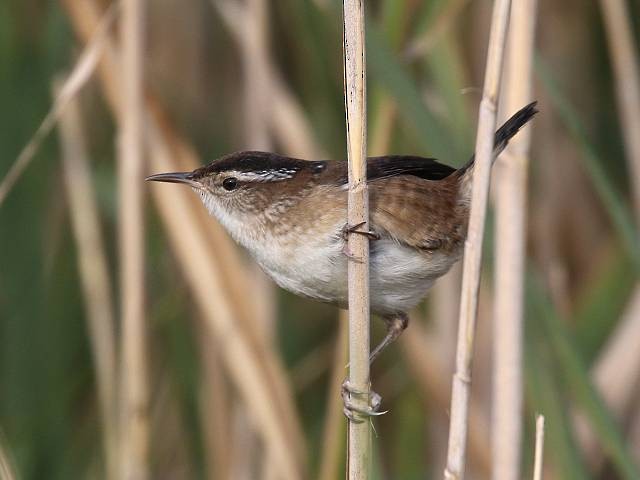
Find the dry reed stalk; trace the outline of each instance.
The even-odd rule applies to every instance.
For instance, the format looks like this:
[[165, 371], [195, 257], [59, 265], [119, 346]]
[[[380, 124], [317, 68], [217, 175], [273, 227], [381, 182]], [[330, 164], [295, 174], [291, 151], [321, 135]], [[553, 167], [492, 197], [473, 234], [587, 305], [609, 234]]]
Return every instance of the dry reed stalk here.
[[144, 5], [142, 0], [125, 0], [123, 4], [121, 32], [122, 56], [122, 89], [123, 109], [119, 124], [120, 130], [118, 164], [120, 239], [119, 244], [122, 329], [120, 388], [120, 476], [124, 479], [144, 479], [149, 477], [148, 452], [149, 446], [148, 387], [145, 331], [144, 284], [144, 219], [143, 190], [144, 185], [143, 70]]
[[[496, 162], [496, 193], [495, 197], [496, 217], [495, 233], [496, 239], [493, 333], [493, 388], [491, 441], [492, 445], [492, 479], [497, 480], [515, 480], [520, 478], [523, 396], [524, 279], [526, 250], [526, 212], [530, 135], [531, 129], [526, 129], [509, 143], [501, 159]], [[514, 4], [511, 11], [504, 86], [502, 91], [501, 110], [508, 115], [531, 102], [535, 27], [537, 0], [522, 0]]]
[[631, 17], [625, 0], [601, 0], [600, 3], [606, 32], [616, 85], [616, 91], [620, 120], [631, 177], [631, 183], [636, 214], [637, 226], [640, 230], [640, 134], [640, 76], [640, 70], [633, 33]]
[[[267, 120], [271, 104], [271, 86], [268, 80], [269, 69], [265, 52], [268, 50], [268, 10], [264, 0], [247, 0], [243, 5], [242, 37], [245, 41], [241, 45], [241, 54], [244, 88], [244, 122], [246, 149], [270, 151], [272, 146]], [[261, 453], [263, 465], [259, 467], [259, 472], [274, 471], [270, 465], [274, 457], [269, 451], [269, 446], [260, 450], [259, 438], [247, 418], [246, 406], [238, 404], [234, 412], [237, 420], [234, 431], [234, 453], [238, 455], [233, 463], [233, 478], [243, 478], [243, 473], [249, 479], [256, 478], [256, 465], [261, 462], [247, 462], [245, 456], [246, 449]], [[254, 261], [247, 265], [249, 272], [249, 287], [253, 293], [251, 297], [254, 317], [257, 321], [260, 331], [269, 345], [273, 345], [276, 323], [276, 311], [274, 285]]]
[[348, 316], [346, 311], [340, 310], [338, 332], [334, 350], [334, 358], [330, 378], [330, 386], [327, 399], [327, 406], [323, 431], [322, 450], [320, 454], [320, 464], [318, 480], [333, 480], [339, 477], [340, 466], [342, 457], [343, 442], [341, 440], [344, 434], [344, 423], [342, 410], [343, 406], [340, 393], [341, 386], [344, 376], [345, 365], [347, 364]]
[[595, 385], [598, 389], [607, 405], [615, 414], [620, 415], [629, 407], [634, 394], [635, 386], [640, 378], [640, 355], [630, 355], [629, 352], [640, 352], [640, 285], [635, 287], [628, 305], [614, 333], [607, 341], [592, 370], [592, 377]]
[[534, 468], [533, 475], [533, 480], [542, 480], [544, 446], [545, 424], [545, 417], [542, 415], [537, 415], [536, 419], [535, 440]]
[[[91, 342], [94, 363], [103, 438], [106, 470], [106, 479], [117, 479], [117, 441], [116, 348], [114, 334], [115, 320], [108, 263], [102, 238], [99, 217], [99, 212], [95, 197], [81, 117], [79, 101], [77, 97], [68, 103], [59, 121], [64, 175], [73, 231], [77, 248], [79, 272], [84, 295], [89, 337]], [[58, 95], [60, 85], [56, 85], [54, 95]]]
[[464, 254], [463, 275], [456, 361], [456, 371], [453, 378], [450, 428], [447, 459], [447, 466], [444, 473], [446, 479], [461, 480], [464, 476], [472, 361], [475, 333], [482, 254], [482, 245], [492, 161], [493, 140], [496, 123], [496, 113], [506, 38], [509, 20], [510, 0], [495, 0], [488, 49], [483, 95], [480, 106], [478, 128], [475, 151], [476, 155], [476, 162], [473, 175], [472, 196], [468, 231]]
[[631, 418], [630, 427], [628, 435], [628, 444], [629, 444], [631, 453], [636, 461], [636, 462], [640, 462], [640, 411], [636, 411], [634, 415]]
[[[179, 259], [185, 276], [204, 315], [207, 327], [217, 340], [216, 344], [236, 386], [249, 409], [252, 421], [257, 425], [264, 442], [273, 449], [282, 479], [302, 479], [301, 466], [297, 464], [294, 447], [287, 435], [282, 420], [278, 414], [277, 401], [269, 388], [268, 381], [258, 363], [250, 342], [243, 336], [229, 299], [225, 294], [224, 282], [216, 271], [217, 259], [210, 254], [207, 238], [202, 229], [197, 228], [196, 214], [190, 206], [189, 196], [191, 192], [179, 189], [155, 191], [154, 197], [174, 250]], [[149, 137], [153, 167], [159, 171], [173, 171], [172, 155], [155, 129], [149, 128]]]
[[[224, 284], [217, 283], [219, 288], [214, 299], [207, 299], [205, 293], [200, 290], [201, 285], [191, 271], [190, 262], [195, 260], [188, 248], [182, 252], [185, 258], [183, 266], [191, 287], [196, 293], [196, 299], [203, 312], [207, 313], [207, 329], [214, 325], [214, 331], [223, 338], [228, 329], [229, 317], [216, 318], [215, 300], [223, 301], [226, 306], [223, 311], [236, 314], [231, 324], [233, 333], [237, 334], [243, 346], [241, 350], [241, 363], [248, 366], [250, 371], [259, 373], [259, 382], [252, 386], [258, 394], [252, 396], [248, 380], [241, 376], [242, 369], [230, 368], [231, 356], [224, 349], [222, 356], [235, 384], [243, 387], [238, 389], [256, 417], [261, 417], [256, 412], [262, 411], [256, 402], [267, 397], [271, 408], [267, 413], [267, 420], [258, 422], [261, 433], [267, 442], [279, 439], [287, 453], [295, 456], [295, 460], [284, 462], [283, 468], [287, 468], [292, 461], [304, 473], [305, 438], [302, 434], [296, 410], [283, 368], [277, 357], [264, 343], [264, 339], [257, 335], [251, 311], [245, 300], [243, 270], [238, 254], [231, 241], [218, 224], [209, 219], [196, 198], [185, 193], [171, 191], [163, 196], [178, 195], [184, 208], [183, 227], [177, 222], [170, 223], [176, 230], [176, 235], [182, 230], [188, 230], [188, 238], [195, 237], [204, 257], [198, 261], [196, 272], [204, 268], [207, 272], [207, 278], [225, 278]], [[159, 149], [164, 163], [154, 166], [159, 170], [185, 170], [195, 168], [199, 163], [192, 149], [170, 124], [158, 103], [151, 94], [147, 92], [147, 124], [155, 133], [153, 144]], [[121, 115], [118, 77], [119, 53], [111, 40], [106, 45], [99, 67], [101, 85], [108, 104], [117, 118]], [[72, 0], [63, 0], [74, 28], [81, 39], [87, 40], [98, 25], [99, 9], [95, 1], [76, 2]], [[275, 433], [267, 428], [275, 425]], [[287, 433], [282, 436], [281, 427]]]
[[[314, 140], [311, 127], [300, 104], [287, 86], [281, 75], [275, 67], [270, 51], [263, 42], [257, 42], [253, 39], [255, 35], [247, 31], [251, 25], [245, 20], [250, 10], [250, 4], [243, 5], [235, 0], [211, 0], [211, 4], [219, 14], [241, 51], [258, 51], [257, 59], [264, 68], [260, 75], [261, 82], [268, 88], [271, 98], [269, 105], [270, 115], [266, 115], [264, 126], [268, 123], [274, 134], [289, 155], [311, 158], [322, 155], [322, 151]], [[257, 105], [262, 105], [263, 100]]]
[[[640, 355], [630, 355], [629, 352], [640, 352], [640, 286], [636, 286], [629, 303], [613, 334], [609, 337], [591, 371], [591, 377], [596, 388], [610, 411], [619, 419], [628, 411], [632, 404], [640, 376]], [[596, 436], [589, 422], [582, 412], [577, 412], [575, 418], [575, 425], [580, 446], [585, 456], [593, 467], [600, 466], [603, 460], [602, 451], [599, 446], [599, 440]]]
[[[224, 278], [223, 293], [232, 307], [240, 334], [249, 344], [252, 351], [255, 355], [255, 369], [259, 370], [266, 381], [266, 386], [273, 396], [273, 407], [284, 423], [289, 441], [290, 452], [294, 453], [299, 464], [305, 464], [306, 442], [300, 424], [292, 393], [287, 377], [276, 353], [267, 343], [265, 336], [261, 334], [252, 306], [246, 299], [245, 287], [249, 283], [247, 271], [236, 246], [218, 223], [212, 220], [197, 198], [191, 194], [187, 200], [196, 219], [197, 227], [207, 238], [207, 252], [217, 276]], [[175, 131], [158, 110], [158, 105], [148, 96], [151, 116], [149, 122], [154, 128], [159, 128], [161, 133], [159, 137], [165, 141], [164, 148], [169, 149], [172, 155], [169, 161], [173, 162], [169, 169], [174, 171], [195, 169], [199, 163], [192, 149], [180, 138], [176, 136]]]
[[[418, 319], [412, 318], [411, 323], [412, 335], [402, 335], [399, 340], [405, 360], [415, 381], [421, 396], [424, 400], [435, 405], [436, 410], [444, 412], [448, 409], [450, 402], [450, 393], [448, 373], [449, 369], [436, 341], [428, 334]], [[469, 423], [469, 448], [470, 460], [481, 473], [484, 479], [489, 476], [491, 462], [491, 453], [487, 439], [487, 434], [489, 426], [482, 408], [478, 403], [472, 401], [470, 406]]]
[[230, 416], [230, 394], [219, 355], [211, 346], [214, 342], [205, 326], [205, 321], [201, 318], [198, 324], [198, 333], [197, 338], [202, 367], [202, 378], [199, 399], [199, 408], [203, 426], [203, 441], [205, 453], [206, 477], [211, 480], [230, 478], [230, 462], [231, 454], [229, 440], [231, 435]]
[[0, 480], [15, 480], [18, 478], [16, 474], [12, 459], [8, 453], [7, 454], [8, 450], [5, 445], [4, 436], [0, 434]]
[[20, 153], [16, 160], [0, 183], [0, 206], [35, 155], [40, 145], [54, 126], [64, 109], [91, 77], [97, 65], [108, 38], [109, 30], [115, 19], [117, 9], [113, 6], [105, 14], [89, 37], [83, 50], [70, 74], [61, 86], [51, 108], [32, 137]]
[[[365, 50], [365, 27], [363, 0], [343, 0], [343, 23], [344, 79], [349, 180], [347, 223], [368, 231], [369, 214], [368, 193], [366, 173], [366, 73]], [[370, 390], [369, 371], [370, 332], [369, 317], [369, 242], [365, 235], [350, 234], [348, 238], [348, 250], [358, 261], [348, 261], [349, 349], [349, 382], [353, 389], [364, 393], [350, 394], [355, 406], [366, 409], [369, 403]], [[347, 479], [358, 480], [369, 478], [371, 441], [369, 421], [358, 422], [349, 421], [348, 436]]]

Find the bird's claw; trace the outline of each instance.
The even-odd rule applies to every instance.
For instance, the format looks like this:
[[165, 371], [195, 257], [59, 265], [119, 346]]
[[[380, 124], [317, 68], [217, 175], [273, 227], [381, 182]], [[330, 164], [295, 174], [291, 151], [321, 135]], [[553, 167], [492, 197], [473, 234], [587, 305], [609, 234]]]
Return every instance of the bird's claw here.
[[359, 228], [366, 224], [366, 222], [362, 222], [355, 225], [351, 226], [347, 224], [343, 227], [342, 235], [344, 240], [346, 241], [349, 234], [354, 233], [366, 236], [368, 238], [371, 240], [376, 240], [380, 239], [379, 234], [372, 230], [359, 230]]
[[[346, 378], [341, 387], [341, 393], [344, 405], [343, 410], [344, 415], [352, 422], [357, 423], [361, 423], [365, 421], [370, 417], [375, 416], [379, 416], [388, 412], [386, 411], [378, 411], [382, 401], [382, 397], [374, 391], [365, 392], [354, 388]], [[366, 407], [358, 405], [352, 400], [352, 396], [359, 396], [368, 395], [368, 403]]]

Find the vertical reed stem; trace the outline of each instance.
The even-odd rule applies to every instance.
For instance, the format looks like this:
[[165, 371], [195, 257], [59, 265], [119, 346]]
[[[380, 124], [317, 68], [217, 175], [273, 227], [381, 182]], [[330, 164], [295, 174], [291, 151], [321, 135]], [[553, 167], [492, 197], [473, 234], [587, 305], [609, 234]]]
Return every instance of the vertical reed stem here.
[[[368, 229], [368, 192], [366, 174], [366, 83], [365, 60], [365, 30], [363, 4], [363, 0], [343, 0], [344, 30], [344, 78], [349, 174], [348, 213], [348, 225], [362, 225], [358, 228]], [[349, 261], [348, 267], [349, 301], [349, 380], [352, 388], [365, 393], [352, 395], [355, 404], [363, 408], [367, 407], [369, 400], [369, 343], [370, 339], [369, 320], [369, 248], [368, 239], [363, 235], [350, 234], [347, 242], [351, 254], [360, 261]], [[350, 421], [348, 432], [348, 480], [367, 479], [370, 461], [370, 424], [366, 421], [359, 423]]]
[[[493, 328], [493, 357], [492, 446], [492, 479], [497, 480], [515, 480], [520, 478], [522, 419], [522, 361], [524, 310], [525, 231], [526, 219], [528, 153], [530, 141], [530, 129], [526, 129], [510, 142], [501, 159], [496, 162], [496, 197], [495, 294]], [[512, 8], [504, 86], [502, 95], [501, 110], [507, 115], [531, 101], [536, 0], [523, 0], [514, 4]]]
[[[117, 438], [116, 351], [114, 330], [115, 318], [113, 307], [113, 299], [107, 259], [101, 233], [98, 210], [93, 189], [90, 169], [78, 97], [74, 97], [67, 105], [60, 119], [60, 141], [63, 153], [63, 170], [73, 231], [77, 248], [78, 267], [85, 301], [87, 323], [94, 365], [105, 457], [105, 476], [108, 480], [117, 478]], [[60, 85], [55, 85], [55, 96], [60, 92]]]
[[473, 175], [472, 198], [467, 240], [465, 244], [463, 275], [455, 373], [453, 377], [450, 428], [446, 468], [444, 474], [445, 479], [461, 480], [464, 476], [471, 376], [471, 365], [474, 344], [482, 254], [482, 244], [492, 161], [493, 140], [496, 122], [496, 107], [501, 77], [505, 43], [509, 20], [510, 0], [496, 0], [494, 5], [488, 51], [483, 96], [480, 106], [478, 129], [476, 143], [476, 162]]
[[533, 480], [542, 480], [543, 455], [544, 451], [545, 420], [545, 417], [542, 415], [537, 415], [536, 420], [536, 437], [535, 444], [534, 467]]
[[121, 466], [120, 478], [140, 480], [148, 477], [148, 411], [144, 310], [144, 241], [143, 191], [144, 181], [143, 146], [143, 0], [124, 0], [121, 39], [123, 50], [122, 64], [123, 86], [123, 96], [119, 152], [119, 175], [120, 193], [119, 197], [121, 294], [122, 307], [121, 420], [120, 428]]
[[638, 228], [640, 228], [640, 137], [638, 133], [640, 129], [640, 69], [633, 36], [631, 17], [625, 0], [601, 0], [600, 5], [602, 12], [616, 84], [616, 92], [620, 117], [620, 123], [625, 143], [625, 149], [631, 175], [631, 183]]

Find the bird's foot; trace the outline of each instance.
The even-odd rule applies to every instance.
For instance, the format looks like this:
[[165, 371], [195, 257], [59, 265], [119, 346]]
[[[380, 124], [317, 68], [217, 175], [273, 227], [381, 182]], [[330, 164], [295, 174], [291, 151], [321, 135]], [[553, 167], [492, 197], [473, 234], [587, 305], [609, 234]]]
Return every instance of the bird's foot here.
[[348, 235], [352, 233], [360, 234], [365, 236], [371, 240], [379, 240], [381, 235], [372, 230], [358, 230], [368, 222], [362, 222], [355, 225], [351, 225], [345, 224], [342, 231], [342, 236], [345, 241], [348, 239]]
[[361, 258], [357, 257], [349, 250], [348, 245], [348, 238], [349, 234], [354, 233], [366, 236], [368, 238], [371, 240], [377, 240], [380, 238], [379, 234], [371, 230], [358, 230], [367, 222], [362, 222], [352, 226], [345, 224], [342, 230], [342, 238], [345, 242], [342, 249], [342, 254], [346, 256], [350, 260], [359, 263], [363, 263], [363, 260]]
[[[382, 397], [374, 391], [364, 391], [356, 389], [351, 385], [347, 378], [341, 385], [341, 393], [344, 405], [343, 410], [344, 415], [351, 421], [355, 423], [361, 423], [365, 421], [370, 417], [384, 415], [387, 411], [378, 411], [381, 405]], [[367, 396], [367, 406], [363, 407], [355, 404], [353, 398], [358, 396], [362, 397]]]

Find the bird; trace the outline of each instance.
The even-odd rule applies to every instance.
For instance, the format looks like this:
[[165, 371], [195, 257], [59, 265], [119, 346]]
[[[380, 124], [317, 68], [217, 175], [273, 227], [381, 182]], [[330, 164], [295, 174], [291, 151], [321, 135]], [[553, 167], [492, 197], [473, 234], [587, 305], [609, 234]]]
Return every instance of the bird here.
[[[187, 184], [193, 189], [209, 212], [280, 287], [300, 296], [348, 308], [347, 264], [354, 259], [347, 249], [347, 236], [352, 233], [366, 235], [370, 240], [370, 310], [385, 321], [386, 337], [371, 351], [370, 363], [408, 327], [408, 312], [422, 300], [437, 279], [445, 274], [462, 257], [467, 231], [475, 156], [458, 170], [431, 158], [408, 155], [388, 155], [367, 158], [367, 180], [369, 195], [369, 222], [366, 228], [362, 225], [347, 225], [348, 167], [346, 160], [305, 160], [262, 151], [242, 151], [226, 155], [190, 172], [160, 173], [146, 177], [147, 181]], [[508, 142], [538, 112], [535, 101], [513, 114], [494, 134], [493, 161], [504, 150]], [[374, 393], [369, 407], [363, 411], [347, 401], [349, 385], [344, 383], [345, 415], [355, 421], [354, 411], [363, 414], [376, 414], [381, 399]]]

